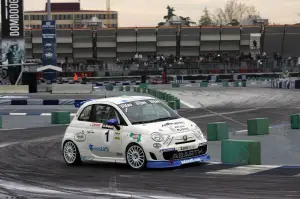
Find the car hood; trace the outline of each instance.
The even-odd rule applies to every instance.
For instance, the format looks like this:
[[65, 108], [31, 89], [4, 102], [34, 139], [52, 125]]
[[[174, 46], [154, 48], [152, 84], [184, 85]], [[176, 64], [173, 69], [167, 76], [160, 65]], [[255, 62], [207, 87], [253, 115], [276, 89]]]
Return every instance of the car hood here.
[[133, 125], [142, 132], [149, 134], [153, 133], [154, 132], [158, 132], [164, 134], [170, 134], [187, 132], [192, 130], [196, 128], [197, 127], [195, 123], [187, 119], [183, 118], [179, 118], [179, 119], [163, 121], [161, 122], [149, 123], [137, 125]]

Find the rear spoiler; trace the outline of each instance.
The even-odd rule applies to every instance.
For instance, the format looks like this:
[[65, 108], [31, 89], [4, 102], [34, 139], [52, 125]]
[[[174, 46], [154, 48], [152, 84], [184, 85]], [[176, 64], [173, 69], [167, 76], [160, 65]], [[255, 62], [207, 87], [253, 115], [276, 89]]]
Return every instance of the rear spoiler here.
[[75, 108], [79, 108], [85, 103], [89, 101], [93, 101], [91, 100], [75, 100], [74, 103]]

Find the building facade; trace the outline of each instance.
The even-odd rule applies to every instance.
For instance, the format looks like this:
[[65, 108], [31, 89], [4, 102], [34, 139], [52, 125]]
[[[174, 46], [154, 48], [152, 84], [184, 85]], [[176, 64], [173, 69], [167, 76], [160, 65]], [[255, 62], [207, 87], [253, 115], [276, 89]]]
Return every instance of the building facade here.
[[[87, 27], [88, 22], [94, 17], [98, 18], [101, 23], [102, 23], [101, 27], [118, 28], [118, 14], [116, 11], [112, 11], [90, 10], [81, 10], [80, 3], [51, 3], [51, 15], [53, 20], [56, 20], [57, 28], [83, 28]], [[37, 29], [41, 28], [41, 21], [47, 19], [47, 3], [45, 6], [45, 10], [37, 11], [24, 11], [24, 24], [26, 28], [30, 28]]]

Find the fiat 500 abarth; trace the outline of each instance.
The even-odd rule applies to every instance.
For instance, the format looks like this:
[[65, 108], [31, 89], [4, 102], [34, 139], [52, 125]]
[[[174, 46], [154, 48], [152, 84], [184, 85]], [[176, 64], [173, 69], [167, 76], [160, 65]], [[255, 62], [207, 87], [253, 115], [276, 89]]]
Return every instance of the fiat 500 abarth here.
[[197, 162], [206, 162], [210, 160], [210, 156], [207, 153], [207, 141], [200, 129], [195, 123], [182, 117], [163, 102], [155, 98], [143, 96], [121, 96], [88, 101], [81, 103], [80, 108], [66, 130], [62, 142], [63, 158], [68, 165], [78, 164], [87, 161], [107, 162], [128, 164], [132, 169], [153, 168], [160, 168], [177, 167], [186, 164]]

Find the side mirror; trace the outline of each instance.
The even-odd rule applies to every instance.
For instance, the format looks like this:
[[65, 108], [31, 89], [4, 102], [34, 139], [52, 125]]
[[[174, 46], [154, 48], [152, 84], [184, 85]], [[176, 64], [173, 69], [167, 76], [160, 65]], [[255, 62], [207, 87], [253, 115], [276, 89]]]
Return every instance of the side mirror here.
[[118, 120], [115, 118], [111, 119], [106, 121], [108, 122], [105, 122], [109, 125], [113, 126], [118, 130], [120, 130], [120, 125], [119, 127]]

